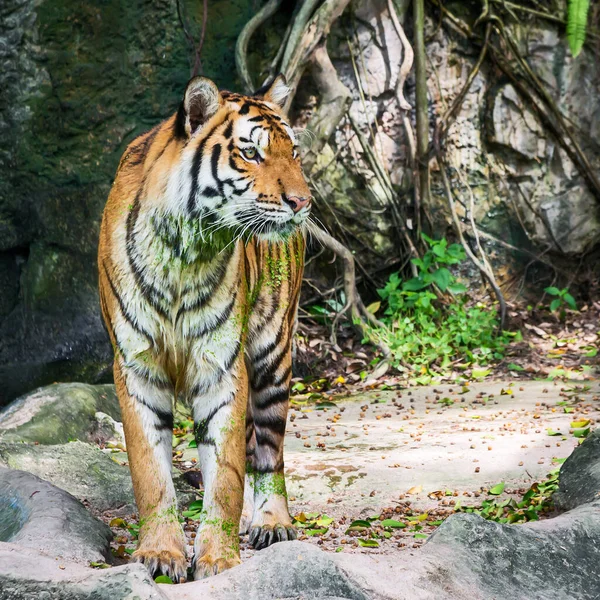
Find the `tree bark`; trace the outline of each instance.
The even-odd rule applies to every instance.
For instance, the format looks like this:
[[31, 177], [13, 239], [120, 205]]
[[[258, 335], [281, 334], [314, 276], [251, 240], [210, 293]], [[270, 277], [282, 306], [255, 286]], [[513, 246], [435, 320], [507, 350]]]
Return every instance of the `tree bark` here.
[[235, 51], [235, 59], [237, 71], [243, 85], [245, 93], [253, 93], [256, 89], [247, 65], [247, 52], [249, 41], [256, 30], [277, 11], [283, 0], [270, 0], [263, 7], [245, 26], [237, 39]]
[[428, 105], [427, 80], [424, 28], [425, 13], [424, 8], [424, 0], [413, 0], [414, 38], [416, 97], [416, 150], [419, 179], [419, 196], [424, 207], [430, 205], [429, 182], [429, 162], [427, 156], [429, 141], [429, 128]]
[[309, 174], [317, 160], [318, 155], [335, 130], [346, 111], [351, 97], [350, 91], [340, 80], [328, 54], [324, 41], [315, 51], [311, 59], [311, 74], [320, 94], [320, 105], [310, 120], [307, 129], [313, 132], [316, 137], [304, 157], [303, 163]]

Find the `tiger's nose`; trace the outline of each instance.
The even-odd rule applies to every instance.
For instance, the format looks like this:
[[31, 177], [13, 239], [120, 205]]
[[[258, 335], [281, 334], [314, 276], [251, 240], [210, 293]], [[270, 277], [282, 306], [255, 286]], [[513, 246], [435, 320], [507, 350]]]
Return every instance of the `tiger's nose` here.
[[301, 197], [295, 196], [289, 196], [289, 197], [282, 193], [282, 198], [283, 202], [287, 204], [292, 209], [294, 213], [296, 213], [309, 204], [310, 198]]

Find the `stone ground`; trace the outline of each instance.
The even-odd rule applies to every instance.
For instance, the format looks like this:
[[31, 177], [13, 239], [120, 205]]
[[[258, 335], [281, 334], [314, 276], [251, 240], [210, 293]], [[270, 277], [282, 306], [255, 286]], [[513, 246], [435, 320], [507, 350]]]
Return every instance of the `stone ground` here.
[[[9, 512], [1, 511], [0, 546], [0, 600], [40, 597], [68, 598], [130, 599], [134, 597], [176, 600], [197, 597], [216, 599], [327, 598], [375, 599], [426, 598], [538, 598], [543, 599], [600, 598], [600, 525], [600, 435], [593, 431], [580, 449], [578, 431], [594, 428], [600, 415], [600, 382], [513, 381], [392, 390], [372, 389], [314, 404], [294, 398], [285, 440], [291, 512], [301, 521], [300, 541], [256, 552], [243, 545], [243, 565], [215, 578], [182, 586], [156, 586], [140, 565], [128, 564], [136, 523], [129, 476], [110, 386], [58, 385], [39, 390], [0, 415], [0, 463], [22, 472], [0, 471], [0, 501], [8, 502]], [[535, 482], [543, 480], [570, 455], [562, 471], [556, 506], [569, 512], [544, 514], [541, 521], [503, 526], [472, 514], [456, 513], [457, 505], [478, 506], [498, 483], [506, 484], [501, 498], [520, 497]], [[90, 522], [90, 535], [73, 530], [72, 519], [58, 508], [61, 503], [74, 513], [85, 509], [64, 492], [37, 479], [35, 475], [71, 493], [93, 513], [112, 525], [117, 566], [107, 570], [91, 570], [76, 556], [99, 556], [107, 540], [103, 524]], [[184, 509], [199, 493], [185, 483], [196, 480], [195, 449], [188, 447], [189, 436], [184, 429], [173, 445], [180, 505]], [[53, 533], [39, 543], [29, 534], [36, 529], [35, 518]], [[21, 511], [21, 532], [15, 535], [10, 513], [16, 507]], [[184, 526], [192, 545], [196, 522], [188, 517]], [[41, 422], [47, 423], [44, 444], [35, 444]], [[53, 538], [61, 540], [63, 551], [47, 551]], [[393, 519], [404, 527], [382, 527], [380, 518]], [[83, 417], [72, 414], [73, 398], [78, 399]]]
[[[376, 392], [342, 403], [339, 410], [297, 411], [286, 442], [287, 460], [293, 511], [322, 511], [337, 519], [346, 515], [353, 519], [369, 517], [391, 507], [397, 513], [426, 512], [436, 520], [448, 513], [448, 507], [460, 501], [463, 506], [477, 504], [483, 491], [500, 482], [506, 483], [506, 491], [517, 492], [544, 478], [557, 464], [554, 460], [567, 457], [579, 441], [570, 434], [570, 422], [585, 418], [593, 422], [600, 418], [600, 385], [578, 386], [544, 382], [521, 382], [512, 386], [508, 383], [475, 384], [468, 387], [442, 386], [399, 392]], [[413, 531], [400, 531], [392, 539], [399, 538], [410, 547], [423, 541], [415, 539]], [[397, 544], [381, 542], [381, 552], [393, 551]], [[574, 412], [564, 413], [564, 401]], [[548, 429], [565, 435], [548, 436]]]

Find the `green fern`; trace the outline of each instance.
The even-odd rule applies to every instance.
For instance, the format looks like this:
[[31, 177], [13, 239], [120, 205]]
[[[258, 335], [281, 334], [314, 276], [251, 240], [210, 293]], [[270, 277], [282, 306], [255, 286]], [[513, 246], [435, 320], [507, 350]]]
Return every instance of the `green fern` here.
[[586, 35], [588, 13], [590, 4], [590, 0], [568, 0], [568, 9], [567, 36], [570, 49], [573, 57], [577, 57], [581, 51], [585, 41]]

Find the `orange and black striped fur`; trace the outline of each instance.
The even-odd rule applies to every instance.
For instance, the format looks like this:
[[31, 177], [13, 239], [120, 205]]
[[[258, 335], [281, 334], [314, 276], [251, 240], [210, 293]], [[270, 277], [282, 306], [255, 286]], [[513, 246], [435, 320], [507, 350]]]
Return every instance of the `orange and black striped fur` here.
[[121, 407], [130, 467], [141, 521], [139, 545], [133, 556], [154, 572], [160, 571], [181, 582], [186, 576], [185, 540], [179, 523], [171, 470], [171, 447], [174, 399], [183, 399], [191, 405], [205, 491], [203, 516], [195, 541], [193, 571], [198, 579], [239, 564], [238, 533], [244, 500], [242, 527], [250, 532], [250, 541], [258, 548], [295, 537], [288, 510], [283, 472], [283, 446], [291, 372], [291, 347], [303, 269], [304, 237], [302, 229], [310, 209], [310, 193], [302, 174], [294, 134], [281, 110], [288, 89], [280, 75], [269, 88], [252, 97], [218, 91], [213, 82], [201, 77], [190, 80], [178, 113], [131, 143], [123, 157], [104, 212], [100, 237], [99, 260], [101, 307], [115, 350], [114, 375]]

